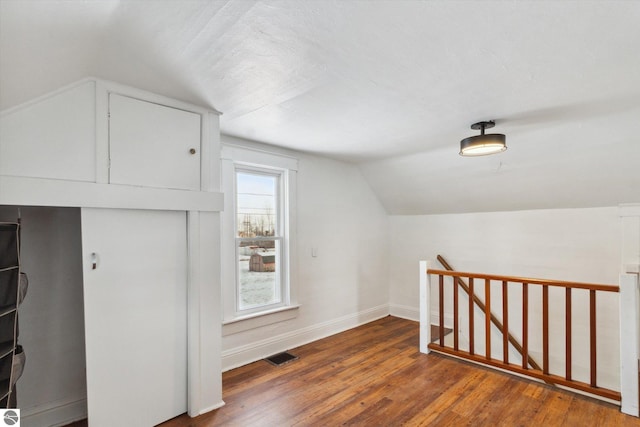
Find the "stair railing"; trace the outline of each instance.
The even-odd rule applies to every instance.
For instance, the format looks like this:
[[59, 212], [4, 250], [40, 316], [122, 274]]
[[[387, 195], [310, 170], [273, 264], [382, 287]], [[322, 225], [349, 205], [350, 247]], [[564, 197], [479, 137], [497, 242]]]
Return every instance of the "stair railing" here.
[[[521, 356], [524, 356], [522, 346], [514, 336], [510, 332], [508, 326], [505, 326], [491, 311], [490, 315], [490, 319], [499, 331], [504, 332], [506, 331], [506, 335], [508, 341]], [[486, 306], [474, 292], [472, 296], [474, 302], [482, 312], [486, 312]], [[447, 271], [456, 271], [441, 255], [437, 255], [437, 259]], [[461, 288], [469, 295], [469, 287], [461, 277], [454, 277], [454, 279]], [[530, 366], [537, 370], [542, 370], [539, 364], [532, 358], [530, 354], [527, 354], [527, 359]], [[503, 314], [503, 319], [508, 319], [508, 317]], [[508, 361], [508, 354], [504, 354], [505, 357]], [[440, 336], [443, 336], [442, 331], [440, 331]], [[505, 345], [503, 346], [505, 349], [509, 347]], [[503, 337], [506, 336], [503, 332]], [[442, 322], [441, 323], [441, 327], [443, 327]], [[456, 321], [454, 318], [454, 324]]]
[[[483, 274], [431, 269], [426, 269], [426, 262], [421, 262], [421, 279], [427, 286], [421, 286], [421, 323], [429, 325], [429, 275], [438, 276], [439, 300], [439, 318], [440, 336], [438, 341], [429, 343], [430, 332], [421, 324], [421, 351], [427, 353], [432, 350], [541, 380], [551, 384], [560, 385], [617, 401], [621, 400], [620, 392], [597, 386], [596, 320], [596, 299], [599, 292], [620, 292], [620, 287], [616, 285], [609, 285]], [[575, 380], [572, 375], [572, 300], [573, 291], [579, 289], [589, 291], [589, 355], [590, 359], [589, 374], [590, 379], [588, 383]], [[549, 288], [563, 288], [565, 295], [565, 372], [564, 376], [554, 375], [549, 372]], [[530, 287], [542, 286], [542, 366], [535, 366], [529, 355], [529, 299]], [[522, 291], [522, 326], [521, 363], [512, 363], [509, 359], [509, 344], [513, 345], [509, 331], [508, 293], [510, 288], [518, 285]], [[501, 282], [502, 302], [502, 322], [495, 326], [502, 332], [503, 352], [501, 359], [492, 358], [491, 349], [491, 327], [493, 314], [491, 312], [491, 281]], [[458, 296], [458, 290], [465, 278], [468, 283], [468, 294], [474, 297], [468, 299], [468, 307], [462, 309], [468, 310], [469, 347], [467, 352], [459, 348], [459, 332], [460, 302]], [[453, 295], [453, 347], [445, 346], [444, 330], [444, 295], [445, 277], [452, 277]], [[477, 354], [475, 348], [475, 337], [474, 304], [479, 300], [475, 292], [477, 288], [485, 293], [481, 308], [485, 316], [484, 326], [485, 332], [485, 355]]]

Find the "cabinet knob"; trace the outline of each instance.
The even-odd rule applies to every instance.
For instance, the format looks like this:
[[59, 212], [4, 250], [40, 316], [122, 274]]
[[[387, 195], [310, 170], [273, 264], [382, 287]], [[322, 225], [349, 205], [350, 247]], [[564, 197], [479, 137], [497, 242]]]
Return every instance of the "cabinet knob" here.
[[195, 152], [197, 152], [195, 148], [191, 148], [189, 151], [191, 155], [192, 154], [193, 155], [197, 153]]

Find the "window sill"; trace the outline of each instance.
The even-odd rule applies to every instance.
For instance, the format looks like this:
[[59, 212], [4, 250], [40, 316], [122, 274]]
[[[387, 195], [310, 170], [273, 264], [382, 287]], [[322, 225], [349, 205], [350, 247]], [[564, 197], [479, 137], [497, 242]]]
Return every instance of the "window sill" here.
[[230, 335], [268, 325], [295, 318], [298, 314], [299, 305], [281, 307], [271, 310], [239, 317], [229, 320], [223, 321], [222, 326], [222, 336]]

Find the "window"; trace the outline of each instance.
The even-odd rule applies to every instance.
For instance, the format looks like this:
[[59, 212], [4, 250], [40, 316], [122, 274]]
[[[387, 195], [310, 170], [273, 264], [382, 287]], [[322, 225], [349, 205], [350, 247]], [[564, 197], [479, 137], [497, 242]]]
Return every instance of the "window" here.
[[[223, 313], [225, 325], [251, 319], [262, 318], [252, 324], [256, 326], [271, 323], [263, 317], [270, 315], [273, 321], [283, 320], [283, 315], [272, 316], [297, 307], [293, 256], [295, 245], [295, 191], [297, 159], [238, 146], [222, 144], [222, 182], [225, 194], [225, 207], [223, 215], [222, 246], [222, 273]], [[253, 326], [238, 328], [236, 324], [233, 330], [245, 330]]]
[[235, 174], [236, 190], [236, 201], [235, 205], [236, 217], [236, 263], [237, 267], [236, 284], [237, 293], [236, 304], [236, 312], [249, 312], [282, 304], [287, 289], [283, 289], [284, 281], [281, 273], [283, 269], [283, 243], [282, 210], [280, 202], [282, 171], [272, 172], [262, 169], [237, 166]]

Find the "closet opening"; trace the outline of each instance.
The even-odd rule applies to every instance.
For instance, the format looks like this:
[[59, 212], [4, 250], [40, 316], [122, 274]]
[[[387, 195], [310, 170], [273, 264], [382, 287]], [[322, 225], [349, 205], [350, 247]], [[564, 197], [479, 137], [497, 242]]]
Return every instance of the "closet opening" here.
[[28, 290], [18, 309], [18, 344], [23, 348], [25, 359], [24, 371], [16, 383], [15, 404], [21, 411], [21, 419], [36, 425], [46, 425], [45, 414], [63, 409], [70, 414], [81, 414], [70, 417], [69, 422], [75, 421], [82, 414], [86, 414], [85, 333], [84, 326], [82, 256], [80, 208], [73, 208], [0, 205], [0, 222], [20, 222], [20, 268], [27, 276], [29, 283]]

